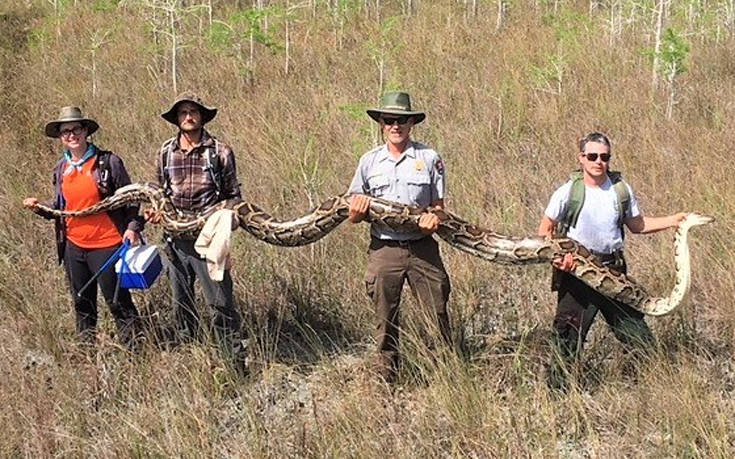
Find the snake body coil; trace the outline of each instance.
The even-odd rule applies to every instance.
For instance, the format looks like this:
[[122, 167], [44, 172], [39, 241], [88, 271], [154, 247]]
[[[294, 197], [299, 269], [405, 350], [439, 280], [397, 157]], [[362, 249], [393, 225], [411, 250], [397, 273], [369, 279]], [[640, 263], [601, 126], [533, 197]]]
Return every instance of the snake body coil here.
[[[518, 265], [545, 263], [570, 252], [576, 261], [576, 267], [572, 274], [603, 295], [626, 304], [648, 315], [661, 315], [669, 313], [680, 304], [689, 288], [691, 273], [687, 234], [691, 227], [711, 223], [713, 218], [692, 213], [677, 228], [674, 241], [676, 273], [676, 282], [670, 295], [665, 298], [651, 296], [632, 278], [602, 265], [599, 260], [580, 244], [569, 238], [546, 239], [538, 237], [519, 238], [506, 236], [472, 224], [448, 211], [437, 209], [430, 211], [440, 218], [439, 237], [449, 244], [458, 249], [491, 262]], [[44, 212], [58, 217], [90, 215], [115, 209], [137, 202], [148, 202], [162, 217], [161, 223], [165, 231], [172, 233], [195, 232], [202, 228], [208, 217], [218, 209], [231, 209], [235, 211], [241, 227], [255, 237], [270, 244], [293, 247], [310, 244], [321, 239], [347, 219], [349, 207], [348, 194], [327, 199], [308, 214], [292, 220], [279, 220], [255, 205], [241, 201], [224, 201], [196, 214], [180, 212], [175, 209], [160, 186], [149, 184], [132, 184], [121, 188], [112, 196], [94, 205], [80, 211], [60, 211], [39, 205]], [[366, 220], [379, 226], [396, 232], [417, 231], [418, 220], [425, 210], [372, 197]]]

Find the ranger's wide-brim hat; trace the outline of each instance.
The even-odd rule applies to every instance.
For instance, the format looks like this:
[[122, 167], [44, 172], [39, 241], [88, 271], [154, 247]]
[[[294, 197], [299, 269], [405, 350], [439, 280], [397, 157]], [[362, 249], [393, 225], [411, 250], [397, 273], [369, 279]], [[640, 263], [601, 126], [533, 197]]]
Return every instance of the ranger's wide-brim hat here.
[[201, 99], [197, 95], [190, 93], [185, 93], [178, 96], [169, 110], [160, 115], [168, 122], [178, 126], [178, 119], [177, 110], [179, 105], [185, 102], [189, 102], [198, 106], [202, 117], [202, 124], [205, 124], [214, 119], [217, 113], [217, 108], [206, 106]]
[[424, 112], [412, 110], [410, 97], [407, 92], [388, 92], [383, 95], [380, 107], [367, 110], [367, 114], [374, 120], [379, 122], [381, 115], [410, 116], [414, 117], [414, 124], [418, 124], [422, 122], [426, 116]]
[[80, 108], [73, 106], [62, 107], [58, 119], [48, 122], [45, 127], [45, 133], [48, 137], [57, 138], [60, 136], [60, 127], [62, 123], [78, 122], [85, 126], [87, 130], [87, 135], [92, 135], [99, 127], [97, 122], [89, 118], [84, 117]]

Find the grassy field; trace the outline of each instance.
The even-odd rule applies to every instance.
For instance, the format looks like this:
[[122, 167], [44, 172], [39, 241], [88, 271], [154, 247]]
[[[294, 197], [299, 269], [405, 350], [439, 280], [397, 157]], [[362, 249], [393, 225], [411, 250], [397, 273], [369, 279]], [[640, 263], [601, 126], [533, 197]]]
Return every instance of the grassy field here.
[[[224, 0], [3, 0], [0, 5], [0, 125], [4, 126], [0, 146], [0, 424], [2, 457], [94, 456], [385, 457], [461, 456], [604, 457], [650, 456], [731, 457], [735, 451], [735, 363], [735, 273], [735, 181], [728, 145], [735, 144], [735, 6], [731, 0], [679, 0], [642, 2], [383, 0], [228, 1]], [[449, 307], [461, 352], [441, 354], [429, 348], [436, 332], [405, 291], [404, 367], [393, 390], [370, 378], [364, 364], [372, 348], [373, 315], [362, 286], [369, 228], [345, 225], [315, 245], [294, 250], [267, 246], [243, 232], [235, 234], [235, 292], [252, 345], [256, 371], [247, 379], [234, 374], [209, 343], [160, 350], [152, 336], [141, 355], [131, 357], [116, 345], [114, 327], [104, 304], [96, 353], [83, 353], [75, 345], [71, 302], [62, 269], [56, 265], [52, 225], [21, 208], [22, 197], [50, 197], [51, 171], [60, 147], [41, 134], [61, 105], [78, 104], [102, 126], [94, 141], [121, 154], [135, 182], [153, 180], [155, 151], [175, 130], [158, 116], [181, 90], [195, 90], [221, 111], [209, 130], [234, 147], [244, 196], [281, 217], [299, 215], [318, 202], [347, 188], [360, 155], [378, 143], [377, 130], [363, 110], [376, 104], [382, 89], [406, 88], [428, 118], [413, 134], [442, 153], [449, 174], [449, 209], [504, 234], [533, 235], [549, 197], [574, 168], [575, 140], [594, 129], [608, 133], [613, 141], [613, 168], [622, 170], [647, 216], [692, 210], [717, 217], [717, 222], [692, 233], [693, 283], [689, 298], [673, 315], [648, 320], [660, 345], [635, 378], [626, 371], [626, 357], [601, 318], [590, 335], [577, 384], [566, 395], [552, 394], [545, 386], [545, 369], [555, 298], [549, 288], [549, 267], [496, 267], [442, 245], [453, 288]], [[672, 232], [627, 238], [632, 275], [656, 294], [667, 295], [673, 283]], [[153, 328], [171, 320], [166, 279], [134, 298]], [[160, 241], [160, 229], [147, 228], [148, 240]]]

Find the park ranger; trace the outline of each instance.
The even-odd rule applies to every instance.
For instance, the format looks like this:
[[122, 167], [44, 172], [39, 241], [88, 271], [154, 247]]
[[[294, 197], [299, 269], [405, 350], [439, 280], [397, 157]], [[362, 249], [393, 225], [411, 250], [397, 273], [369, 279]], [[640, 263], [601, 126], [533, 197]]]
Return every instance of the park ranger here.
[[[377, 342], [376, 371], [389, 383], [394, 381], [397, 369], [400, 322], [399, 305], [403, 283], [407, 280], [419, 304], [435, 313], [443, 340], [451, 346], [451, 329], [446, 305], [450, 291], [450, 282], [442, 261], [436, 240], [430, 235], [439, 229], [439, 218], [431, 213], [424, 213], [419, 220], [420, 231], [409, 233], [396, 233], [372, 226], [368, 265], [365, 280], [367, 292], [375, 307], [377, 315], [376, 338]], [[366, 215], [371, 197], [377, 197], [413, 206], [443, 208], [446, 185], [446, 169], [439, 154], [427, 146], [412, 140], [410, 134], [413, 126], [425, 120], [424, 112], [412, 110], [410, 96], [404, 92], [388, 92], [383, 97], [379, 108], [368, 110], [367, 114], [380, 125], [386, 143], [362, 155], [349, 190], [355, 195], [350, 200], [349, 219], [353, 224], [362, 221]]]

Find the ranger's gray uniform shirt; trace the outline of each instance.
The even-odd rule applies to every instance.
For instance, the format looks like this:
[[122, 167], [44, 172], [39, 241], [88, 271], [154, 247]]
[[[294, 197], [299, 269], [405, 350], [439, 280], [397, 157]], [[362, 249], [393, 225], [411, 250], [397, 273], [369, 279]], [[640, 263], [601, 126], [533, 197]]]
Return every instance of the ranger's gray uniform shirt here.
[[[349, 190], [353, 194], [363, 194], [413, 206], [425, 208], [435, 201], [445, 199], [446, 171], [442, 160], [438, 153], [421, 143], [410, 141], [406, 149], [398, 159], [393, 158], [385, 145], [376, 148], [362, 156]], [[406, 233], [399, 233], [383, 230], [372, 224], [371, 235], [376, 238], [390, 240], [416, 240], [426, 236], [420, 232]]]

